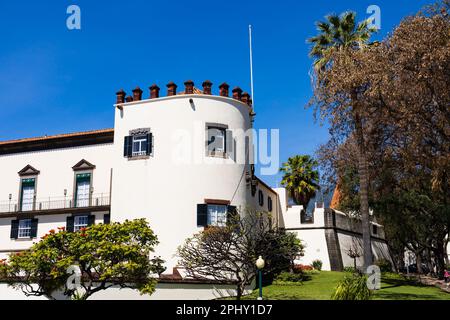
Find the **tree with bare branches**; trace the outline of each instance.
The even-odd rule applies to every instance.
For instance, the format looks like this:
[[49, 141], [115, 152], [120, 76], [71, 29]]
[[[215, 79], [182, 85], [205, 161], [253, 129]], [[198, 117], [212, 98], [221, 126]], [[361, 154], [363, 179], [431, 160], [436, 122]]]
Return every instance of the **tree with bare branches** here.
[[246, 286], [250, 285], [255, 278], [256, 272], [255, 262], [259, 256], [263, 257], [266, 263], [264, 274], [270, 278], [282, 271], [287, 271], [292, 267], [293, 261], [303, 255], [303, 247], [300, 241], [296, 238], [295, 234], [272, 228], [271, 216], [266, 213], [248, 210], [243, 215], [237, 214], [229, 216], [226, 227], [210, 227], [188, 239], [178, 250], [179, 264], [189, 277], [202, 280], [210, 279], [223, 283], [234, 283], [236, 287], [236, 298], [240, 300], [245, 290]]

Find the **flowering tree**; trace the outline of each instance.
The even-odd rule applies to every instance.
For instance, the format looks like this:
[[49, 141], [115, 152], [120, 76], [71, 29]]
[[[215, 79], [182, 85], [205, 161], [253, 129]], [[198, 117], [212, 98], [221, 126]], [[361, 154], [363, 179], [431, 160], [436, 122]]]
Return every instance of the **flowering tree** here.
[[163, 272], [162, 260], [158, 258], [150, 259], [150, 255], [158, 243], [157, 237], [153, 232], [144, 218], [132, 221], [127, 221], [120, 223], [94, 225], [76, 232], [70, 232], [58, 227], [58, 231], [52, 230], [28, 250], [15, 254], [11, 254], [8, 260], [0, 262], [0, 278], [3, 277], [10, 286], [21, 290], [26, 296], [45, 296], [51, 299], [55, 299], [54, 295], [56, 291], [63, 291], [66, 296], [84, 300], [88, 298], [95, 293], [116, 286], [123, 288], [131, 288], [139, 290], [141, 294], [152, 294], [157, 281], [154, 276]]

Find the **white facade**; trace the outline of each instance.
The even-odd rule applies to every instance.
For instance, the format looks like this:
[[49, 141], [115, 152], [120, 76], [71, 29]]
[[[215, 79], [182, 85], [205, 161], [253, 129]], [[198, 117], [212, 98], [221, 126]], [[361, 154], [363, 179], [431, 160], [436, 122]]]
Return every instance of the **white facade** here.
[[[103, 198], [105, 202], [109, 201], [111, 174], [111, 166], [110, 161], [113, 149], [113, 144], [96, 145], [50, 150], [29, 152], [6, 155], [0, 155], [0, 162], [1, 166], [0, 173], [1, 178], [0, 187], [0, 231], [0, 259], [6, 258], [7, 254], [20, 250], [27, 249], [33, 242], [37, 241], [50, 230], [66, 226], [66, 219], [71, 213], [52, 214], [50, 210], [43, 215], [36, 216], [39, 220], [37, 237], [30, 239], [10, 239], [11, 221], [18, 218], [21, 214], [15, 214], [6, 218], [1, 218], [10, 212], [14, 212], [18, 205], [20, 194], [20, 177], [17, 172], [29, 165], [40, 171], [38, 175], [33, 175], [36, 181], [35, 193], [36, 197], [35, 204], [36, 210], [40, 206], [45, 208], [49, 206], [63, 208], [65, 203], [72, 201], [74, 192], [74, 170], [71, 168], [83, 159], [96, 164], [96, 168], [93, 170], [92, 179], [93, 196]], [[107, 211], [101, 212], [95, 212], [97, 223], [102, 222]], [[33, 213], [26, 211], [22, 215]], [[84, 171], [76, 171], [80, 174]], [[63, 195], [66, 189], [66, 196]]]
[[[177, 258], [173, 256], [177, 248], [186, 239], [203, 228], [197, 226], [197, 204], [202, 204], [207, 199], [230, 201], [231, 205], [246, 207], [248, 200], [248, 190], [245, 181], [240, 178], [248, 165], [243, 157], [245, 153], [244, 141], [236, 141], [236, 155], [241, 161], [235, 161], [229, 158], [210, 157], [205, 154], [205, 130], [207, 123], [226, 125], [229, 130], [248, 130], [251, 126], [248, 106], [239, 101], [228, 98], [200, 95], [185, 96], [181, 95], [125, 105], [122, 110], [116, 109], [114, 141], [114, 154], [119, 155], [112, 158], [113, 172], [111, 216], [114, 221], [146, 217], [161, 242], [156, 252], [166, 261], [169, 272], [177, 263]], [[130, 131], [137, 128], [149, 128], [154, 137], [152, 154], [147, 160], [133, 160], [123, 157], [123, 141]]]
[[[251, 136], [252, 120], [252, 110], [249, 100], [204, 94], [197, 89], [191, 94], [181, 94], [143, 100], [139, 97], [119, 102], [115, 107], [115, 128], [83, 133], [0, 142], [0, 259], [6, 258], [11, 253], [26, 249], [51, 230], [61, 227], [76, 228], [79, 217], [92, 216], [90, 222], [123, 221], [127, 219], [146, 218], [160, 242], [154, 253], [165, 261], [166, 274], [171, 274], [177, 265], [176, 250], [185, 240], [203, 229], [198, 217], [198, 206], [218, 206], [221, 211], [223, 206], [271, 211], [277, 224], [282, 224], [281, 208], [277, 193], [253, 175], [251, 165], [251, 139], [247, 141], [245, 136]], [[180, 284], [179, 289], [196, 297], [201, 290], [207, 290], [200, 298], [213, 297], [213, 286], [191, 285], [189, 291]], [[214, 141], [223, 139], [223, 153], [219, 146], [213, 153], [208, 146], [208, 139], [212, 139], [207, 129], [218, 127], [220, 134], [214, 137]], [[21, 237], [21, 222], [32, 218], [37, 229], [30, 237]], [[177, 294], [170, 294], [167, 288], [177, 286], [160, 284], [155, 297], [176, 298]], [[0, 286], [0, 299], [5, 298], [11, 289]], [[117, 297], [117, 292], [111, 289], [111, 298]], [[134, 297], [134, 293], [123, 297]]]
[[[358, 219], [352, 219], [342, 212], [336, 210], [323, 207], [323, 204], [317, 204], [310, 217], [302, 218], [303, 206], [282, 206], [282, 212], [285, 229], [290, 232], [294, 232], [301, 241], [305, 247], [304, 256], [296, 262], [305, 265], [311, 265], [314, 260], [321, 260], [323, 264], [321, 269], [326, 270], [340, 271], [346, 267], [353, 267], [355, 262], [350, 256], [350, 251], [359, 251], [360, 257], [355, 258], [357, 267], [363, 266], [362, 247], [362, 237], [360, 223]], [[392, 262], [388, 247], [384, 237], [383, 227], [372, 220], [371, 225], [371, 243], [375, 261], [382, 259]], [[279, 194], [281, 199], [286, 198], [285, 189], [275, 189]]]
[[[89, 300], [209, 300], [232, 296], [236, 294], [235, 286], [229, 285], [194, 284], [173, 283], [157, 283], [155, 291], [152, 295], [142, 295], [136, 290], [125, 288], [112, 287], [104, 291], [100, 291], [92, 296]], [[6, 284], [0, 283], [0, 300], [20, 300], [25, 298], [29, 300], [47, 300], [47, 298], [42, 296], [38, 297], [31, 296], [26, 298], [21, 291], [13, 289]], [[67, 296], [61, 294], [54, 294], [54, 297], [59, 300], [67, 300]], [[253, 286], [250, 286], [245, 290], [245, 294], [251, 294]]]

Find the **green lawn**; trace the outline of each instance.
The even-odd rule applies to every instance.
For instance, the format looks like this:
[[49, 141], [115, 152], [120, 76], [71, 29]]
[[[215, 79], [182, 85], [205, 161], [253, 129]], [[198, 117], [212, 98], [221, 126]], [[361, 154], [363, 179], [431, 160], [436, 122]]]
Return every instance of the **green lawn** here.
[[[320, 274], [312, 275], [312, 279], [304, 282], [298, 285], [270, 285], [263, 288], [263, 292], [264, 298], [271, 300], [329, 300], [337, 284], [343, 277], [345, 273], [339, 272], [322, 271]], [[373, 299], [376, 300], [450, 300], [450, 294], [444, 292], [438, 288], [421, 285], [410, 281], [399, 275], [390, 274], [383, 276], [382, 281], [381, 289], [375, 292]], [[256, 289], [251, 295], [244, 297], [244, 299], [256, 299], [258, 292]]]

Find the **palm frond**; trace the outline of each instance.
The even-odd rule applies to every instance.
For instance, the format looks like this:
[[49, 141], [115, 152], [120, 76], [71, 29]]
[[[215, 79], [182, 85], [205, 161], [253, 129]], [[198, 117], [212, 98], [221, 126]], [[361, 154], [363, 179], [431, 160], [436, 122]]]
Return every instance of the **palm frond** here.
[[326, 18], [333, 27], [335, 29], [339, 29], [341, 21], [339, 16], [335, 14], [330, 14], [332, 15], [328, 15]]
[[317, 22], [316, 24], [319, 34], [308, 39], [307, 42], [312, 44], [309, 54], [310, 57], [314, 58], [314, 69], [317, 71], [323, 70], [329, 64], [332, 57], [332, 53], [337, 50], [349, 50], [347, 49], [356, 50], [366, 46], [370, 39], [371, 34], [375, 32], [377, 28], [369, 27], [371, 19], [367, 19], [357, 24], [356, 23], [356, 12], [348, 11], [340, 15], [332, 14], [326, 16], [326, 21]]

